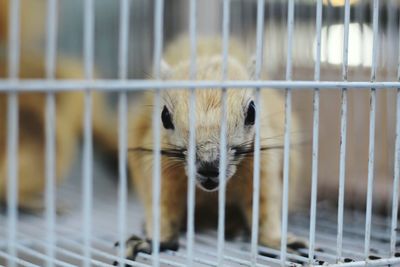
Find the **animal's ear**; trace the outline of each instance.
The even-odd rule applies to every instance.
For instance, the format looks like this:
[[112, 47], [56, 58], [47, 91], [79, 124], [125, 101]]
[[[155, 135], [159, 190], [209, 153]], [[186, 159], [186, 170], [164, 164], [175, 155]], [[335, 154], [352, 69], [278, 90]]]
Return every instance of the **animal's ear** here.
[[172, 76], [172, 69], [168, 63], [163, 59], [162, 58], [161, 65], [161, 79], [165, 80]]
[[256, 78], [256, 57], [254, 54], [250, 59], [247, 66], [247, 70], [249, 75], [249, 77], [251, 80], [255, 80]]

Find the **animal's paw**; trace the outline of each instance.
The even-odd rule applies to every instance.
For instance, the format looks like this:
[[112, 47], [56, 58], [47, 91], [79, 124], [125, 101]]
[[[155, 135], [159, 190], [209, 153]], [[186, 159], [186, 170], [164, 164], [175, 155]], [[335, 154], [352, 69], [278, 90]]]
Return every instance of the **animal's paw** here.
[[291, 253], [301, 254], [300, 251], [300, 250], [308, 248], [308, 242], [305, 240], [301, 238], [289, 233], [288, 235], [287, 244], [288, 252]]
[[[288, 232], [287, 243], [287, 252], [290, 253], [300, 254], [300, 252], [299, 251], [308, 247], [307, 241], [303, 240], [303, 239], [289, 233]], [[260, 237], [260, 241], [259, 241], [261, 245], [279, 250], [281, 247], [281, 239], [279, 236], [275, 236], [277, 237], [271, 238], [270, 237], [264, 238]]]
[[[152, 241], [149, 239], [144, 239], [139, 237], [135, 235], [133, 235], [126, 241], [125, 246], [125, 253], [126, 259], [134, 261], [139, 253], [143, 253], [150, 254], [152, 253]], [[179, 246], [178, 239], [174, 240], [162, 242], [160, 244], [160, 251], [170, 250], [174, 250], [174, 251], [178, 250]], [[114, 266], [118, 266], [118, 262], [114, 262]], [[119, 245], [118, 241], [115, 245], [115, 246], [119, 246]], [[124, 265], [127, 266], [131, 266], [129, 265]]]

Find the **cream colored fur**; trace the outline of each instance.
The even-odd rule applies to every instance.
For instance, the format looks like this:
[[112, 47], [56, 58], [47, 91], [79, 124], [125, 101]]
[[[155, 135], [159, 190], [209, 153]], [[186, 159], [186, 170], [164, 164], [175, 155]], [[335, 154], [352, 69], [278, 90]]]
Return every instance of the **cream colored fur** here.
[[[261, 151], [260, 221], [259, 243], [277, 248], [280, 244], [280, 227], [282, 191], [283, 159], [283, 148]], [[177, 163], [167, 157], [162, 157], [161, 200], [161, 242], [167, 242], [176, 239], [186, 210], [187, 190], [186, 163]], [[208, 88], [203, 90], [196, 90], [196, 141], [198, 158], [207, 157], [209, 151], [201, 146], [208, 143], [208, 149], [219, 150], [221, 115], [221, 91], [216, 88]], [[253, 186], [253, 157], [243, 158], [238, 164], [233, 164], [232, 151], [228, 151], [228, 162], [227, 173], [228, 177], [226, 199], [227, 203], [239, 206], [245, 215], [248, 226], [251, 226]], [[166, 106], [171, 113], [175, 130], [166, 130], [161, 126], [161, 137], [162, 149], [171, 146], [188, 147], [189, 125], [189, 91], [185, 90], [162, 91], [162, 102], [161, 107]], [[262, 146], [283, 144], [284, 124], [284, 100], [279, 92], [272, 90], [261, 90], [261, 114], [256, 114], [261, 119]], [[254, 128], [245, 129], [244, 124], [245, 112], [248, 104], [254, 97], [252, 89], [227, 89], [227, 141], [230, 146], [253, 140]], [[145, 223], [147, 237], [152, 238], [152, 180], [153, 154], [133, 151], [129, 154], [129, 164], [132, 182], [145, 208], [146, 224]], [[154, 99], [152, 93], [146, 93], [139, 105], [135, 107], [131, 114], [132, 126], [129, 133], [129, 148], [153, 148], [152, 116]], [[197, 65], [197, 80], [220, 80], [222, 73], [222, 59], [220, 55], [220, 40], [212, 38], [199, 38]], [[188, 80], [190, 67], [187, 40], [184, 36], [167, 47], [164, 58], [171, 66], [167, 80]], [[228, 80], [250, 80], [245, 61], [244, 50], [237, 41], [233, 40], [230, 43], [230, 55], [228, 61]], [[296, 149], [292, 149], [290, 176], [290, 200], [294, 200], [296, 193], [301, 170], [301, 159]], [[218, 192], [206, 192], [197, 187], [196, 196], [196, 206], [206, 205], [211, 208], [217, 205]], [[292, 132], [298, 129], [296, 115], [292, 114]], [[289, 242], [294, 242], [295, 238], [291, 237]]]

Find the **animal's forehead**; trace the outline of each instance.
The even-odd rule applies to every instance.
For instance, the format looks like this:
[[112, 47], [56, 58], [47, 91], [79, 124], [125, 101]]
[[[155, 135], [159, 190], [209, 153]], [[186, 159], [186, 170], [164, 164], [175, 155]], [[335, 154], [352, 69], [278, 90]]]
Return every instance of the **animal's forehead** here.
[[[203, 113], [219, 111], [222, 107], [222, 89], [196, 89], [195, 92], [195, 100], [196, 112], [201, 112]], [[165, 91], [163, 94], [163, 99], [167, 107], [174, 113], [189, 112], [190, 98], [190, 90], [172, 90], [170, 91]], [[252, 98], [252, 91], [248, 89], [228, 89], [226, 95], [227, 106], [227, 110], [231, 112], [242, 112], [244, 108], [247, 104]]]
[[[221, 80], [223, 73], [223, 60], [221, 56], [215, 55], [216, 56], [208, 57], [198, 58], [196, 66], [196, 79], [201, 80]], [[227, 67], [226, 79], [231, 80], [245, 80], [250, 78], [247, 71], [240, 62], [233, 57], [229, 57], [226, 63]], [[186, 80], [190, 78], [190, 73], [191, 65], [189, 61], [183, 61], [172, 69], [170, 75], [169, 80]]]

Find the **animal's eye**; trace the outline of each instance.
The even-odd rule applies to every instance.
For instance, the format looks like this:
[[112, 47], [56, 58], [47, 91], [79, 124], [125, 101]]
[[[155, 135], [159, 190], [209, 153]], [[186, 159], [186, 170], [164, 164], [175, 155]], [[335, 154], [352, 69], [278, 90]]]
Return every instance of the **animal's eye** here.
[[173, 126], [171, 115], [169, 111], [166, 106], [164, 106], [162, 112], [161, 117], [163, 125], [165, 129], [169, 129], [174, 130], [174, 124]]
[[255, 121], [256, 112], [255, 109], [255, 105], [253, 101], [251, 101], [248, 107], [245, 120], [245, 124], [246, 126], [250, 125], [254, 125]]

